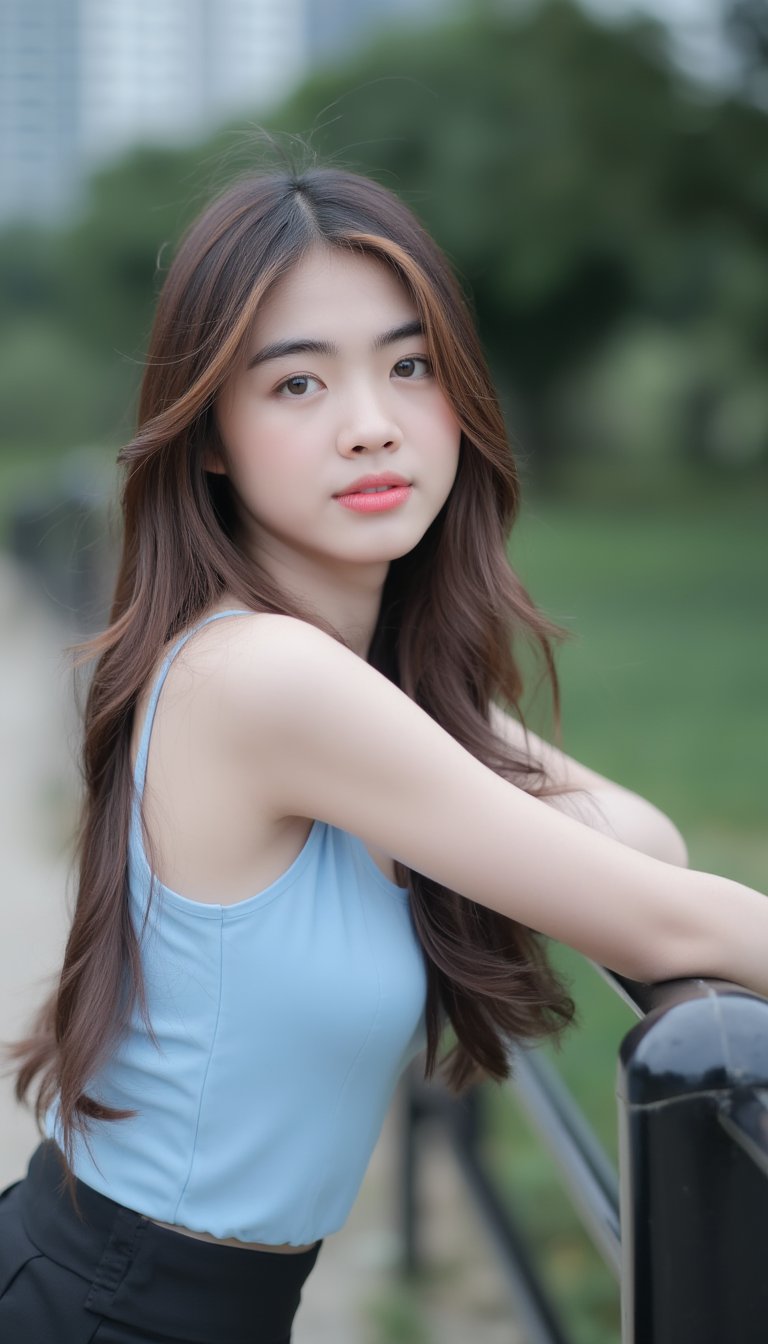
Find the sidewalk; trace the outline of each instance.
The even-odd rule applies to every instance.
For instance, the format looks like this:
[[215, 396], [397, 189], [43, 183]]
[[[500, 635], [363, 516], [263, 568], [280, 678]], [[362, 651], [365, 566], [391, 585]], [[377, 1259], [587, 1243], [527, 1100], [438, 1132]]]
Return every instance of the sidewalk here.
[[[60, 962], [67, 927], [68, 845], [74, 821], [73, 800], [76, 788], [77, 723], [72, 701], [72, 677], [64, 650], [71, 633], [54, 619], [4, 555], [0, 554], [0, 841], [0, 1036], [7, 1040], [17, 1035], [43, 996], [47, 980]], [[483, 1235], [440, 1142], [432, 1142], [423, 1174], [425, 1245], [429, 1246], [429, 1270], [416, 1293], [400, 1288], [394, 1271], [398, 1259], [396, 1113], [392, 1109], [356, 1205], [345, 1228], [325, 1242], [316, 1268], [305, 1289], [294, 1334], [295, 1344], [500, 1344], [525, 1344], [511, 1323], [506, 1292]], [[0, 1189], [22, 1174], [38, 1136], [30, 1116], [14, 1103], [9, 1079], [0, 1079]]]

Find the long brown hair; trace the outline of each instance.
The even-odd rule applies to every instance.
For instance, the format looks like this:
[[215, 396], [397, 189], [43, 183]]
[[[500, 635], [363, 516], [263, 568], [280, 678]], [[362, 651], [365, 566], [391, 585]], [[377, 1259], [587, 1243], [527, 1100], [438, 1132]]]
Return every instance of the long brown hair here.
[[[278, 588], [238, 545], [235, 503], [227, 477], [204, 470], [204, 450], [218, 444], [213, 403], [242, 353], [257, 309], [268, 290], [314, 246], [354, 249], [391, 267], [417, 303], [435, 375], [463, 430], [457, 479], [441, 512], [413, 551], [391, 563], [370, 659], [480, 761], [532, 792], [544, 791], [534, 762], [515, 758], [494, 735], [487, 718], [492, 700], [519, 710], [523, 688], [516, 643], [524, 638], [538, 648], [557, 698], [551, 643], [556, 630], [536, 609], [507, 563], [506, 541], [519, 504], [519, 481], [499, 407], [469, 311], [446, 259], [406, 206], [382, 186], [344, 170], [313, 168], [251, 176], [233, 185], [198, 218], [183, 239], [160, 294], [141, 391], [137, 434], [118, 456], [124, 470], [122, 552], [109, 627], [84, 649], [96, 661], [86, 705], [83, 759], [85, 794], [78, 849], [78, 899], [59, 982], [29, 1038], [12, 1048], [19, 1065], [16, 1094], [25, 1099], [37, 1078], [37, 1116], [58, 1096], [64, 1147], [69, 1154], [75, 1131], [87, 1133], [89, 1119], [109, 1120], [132, 1113], [108, 1108], [87, 1094], [90, 1080], [113, 1048], [136, 1002], [146, 1016], [139, 934], [131, 923], [127, 898], [127, 856], [132, 797], [130, 746], [134, 708], [162, 648], [227, 592], [250, 609], [296, 615], [340, 636]], [[428, 968], [426, 1074], [435, 1070], [443, 1006], [457, 1039], [445, 1061], [447, 1081], [457, 1090], [482, 1073], [500, 1080], [508, 1072], [508, 1038], [528, 1039], [558, 1031], [571, 1020], [574, 1005], [547, 962], [543, 941], [533, 931], [400, 866], [397, 880], [409, 887], [412, 915]]]

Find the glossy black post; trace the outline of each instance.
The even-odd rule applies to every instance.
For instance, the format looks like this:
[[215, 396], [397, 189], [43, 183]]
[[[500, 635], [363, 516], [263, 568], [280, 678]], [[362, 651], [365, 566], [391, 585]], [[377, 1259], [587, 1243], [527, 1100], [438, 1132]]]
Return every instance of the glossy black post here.
[[768, 1002], [724, 982], [686, 981], [653, 988], [653, 1007], [622, 1043], [619, 1067], [623, 1344], [764, 1344], [768, 1336], [768, 1130], [765, 1090], [768, 1086]]
[[402, 1255], [401, 1264], [403, 1272], [410, 1276], [417, 1274], [421, 1264], [418, 1209], [418, 1150], [422, 1113], [413, 1079], [413, 1069], [406, 1073], [401, 1085], [399, 1097], [401, 1134], [400, 1153], [400, 1216]]

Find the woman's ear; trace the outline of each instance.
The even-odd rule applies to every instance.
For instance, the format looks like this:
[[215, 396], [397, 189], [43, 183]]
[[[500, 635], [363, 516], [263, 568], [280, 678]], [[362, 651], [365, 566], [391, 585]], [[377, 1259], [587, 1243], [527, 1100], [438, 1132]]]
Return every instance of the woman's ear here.
[[204, 430], [204, 444], [201, 458], [203, 470], [209, 473], [227, 475], [224, 447], [219, 430], [215, 412], [210, 409], [205, 419]]
[[207, 447], [204, 451], [202, 461], [203, 469], [207, 472], [226, 475], [226, 466], [219, 452], [213, 447]]

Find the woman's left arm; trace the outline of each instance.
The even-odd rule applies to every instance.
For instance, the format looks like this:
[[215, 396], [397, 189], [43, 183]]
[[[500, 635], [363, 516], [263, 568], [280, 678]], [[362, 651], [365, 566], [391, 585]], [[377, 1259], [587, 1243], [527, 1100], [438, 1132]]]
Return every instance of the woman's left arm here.
[[518, 720], [495, 705], [491, 705], [490, 720], [494, 732], [520, 757], [530, 756], [544, 771], [547, 782], [564, 791], [541, 800], [575, 819], [657, 859], [680, 866], [688, 866], [686, 845], [678, 829], [668, 817], [646, 799], [606, 778], [568, 756], [530, 731], [526, 731]]

